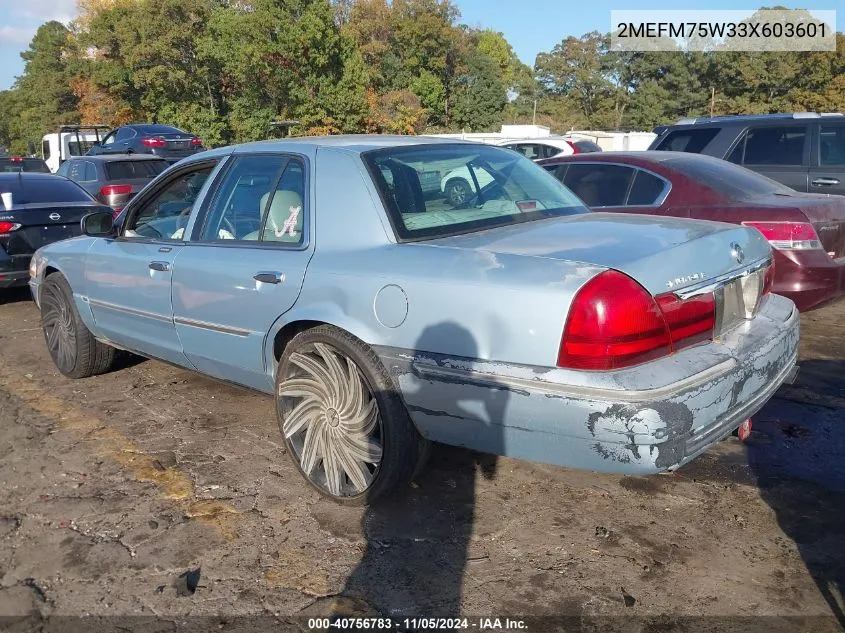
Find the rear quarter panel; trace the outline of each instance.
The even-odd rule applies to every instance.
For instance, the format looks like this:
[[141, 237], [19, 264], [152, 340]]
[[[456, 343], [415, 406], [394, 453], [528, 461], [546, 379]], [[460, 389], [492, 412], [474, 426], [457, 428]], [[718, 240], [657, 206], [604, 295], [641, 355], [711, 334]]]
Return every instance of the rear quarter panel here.
[[[315, 162], [315, 253], [307, 269], [303, 289], [295, 307], [279, 319], [270, 332], [267, 343], [268, 367], [273, 367], [272, 347], [275, 334], [286, 324], [300, 320], [316, 320], [335, 324], [375, 347], [414, 350], [543, 366], [554, 366], [571, 297], [589, 279], [605, 268], [580, 263], [545, 259], [539, 266], [536, 258], [434, 246], [424, 242], [397, 244], [378, 196], [359, 155], [321, 147]], [[432, 328], [439, 328], [448, 335], [431, 337]]]

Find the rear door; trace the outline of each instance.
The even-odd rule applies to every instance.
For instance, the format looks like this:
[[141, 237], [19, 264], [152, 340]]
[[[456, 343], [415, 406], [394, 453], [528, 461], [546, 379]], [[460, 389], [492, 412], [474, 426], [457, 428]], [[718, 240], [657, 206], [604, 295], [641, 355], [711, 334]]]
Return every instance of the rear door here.
[[809, 161], [811, 144], [810, 123], [804, 122], [757, 125], [745, 129], [727, 155], [727, 160], [753, 170], [796, 190], [804, 192], [808, 192]]
[[175, 325], [187, 357], [197, 369], [210, 375], [265, 391], [272, 390], [272, 379], [265, 368], [265, 342], [270, 328], [277, 318], [293, 306], [298, 296], [314, 246], [308, 231], [310, 212], [308, 157], [275, 153], [236, 154], [231, 160], [212, 197], [190, 229], [192, 237], [175, 259], [173, 278], [173, 305]]
[[811, 192], [845, 195], [845, 120], [832, 122], [822, 119], [819, 126], [818, 138], [813, 151], [813, 158], [810, 169], [809, 182]]

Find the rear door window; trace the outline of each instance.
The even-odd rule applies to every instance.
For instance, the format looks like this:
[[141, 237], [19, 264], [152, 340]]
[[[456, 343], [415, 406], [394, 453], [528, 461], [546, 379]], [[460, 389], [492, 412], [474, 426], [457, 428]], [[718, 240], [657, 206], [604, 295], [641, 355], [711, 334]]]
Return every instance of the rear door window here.
[[845, 125], [840, 124], [838, 125], [822, 125], [820, 133], [819, 160], [819, 166], [845, 166]]
[[591, 163], [579, 163], [570, 165], [562, 182], [589, 206], [594, 207], [622, 206], [626, 204], [629, 189], [635, 172], [634, 168], [622, 165]]
[[752, 128], [746, 131], [728, 157], [729, 162], [743, 165], [800, 166], [804, 163], [804, 152], [807, 133], [806, 126], [766, 126]]
[[658, 145], [655, 150], [687, 152], [690, 153], [701, 153], [706, 147], [715, 137], [722, 128], [695, 128], [680, 129], [670, 132]]

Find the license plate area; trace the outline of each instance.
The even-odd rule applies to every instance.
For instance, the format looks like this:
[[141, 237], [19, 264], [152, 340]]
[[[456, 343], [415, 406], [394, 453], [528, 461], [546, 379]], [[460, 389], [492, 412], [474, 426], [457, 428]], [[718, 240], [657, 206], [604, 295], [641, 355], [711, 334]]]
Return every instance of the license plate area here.
[[756, 314], [759, 307], [765, 270], [761, 269], [746, 274], [741, 277], [729, 281], [714, 291], [716, 307], [716, 320], [713, 337], [717, 338], [734, 329], [747, 320], [752, 319]]

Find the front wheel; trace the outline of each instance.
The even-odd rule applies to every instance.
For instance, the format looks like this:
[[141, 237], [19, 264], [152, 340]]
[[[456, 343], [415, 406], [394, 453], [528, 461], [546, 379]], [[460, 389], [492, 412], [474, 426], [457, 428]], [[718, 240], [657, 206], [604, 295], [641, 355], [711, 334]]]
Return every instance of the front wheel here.
[[418, 434], [392, 381], [378, 358], [368, 346], [340, 329], [326, 325], [301, 332], [291, 340], [280, 359], [276, 384], [277, 417], [287, 448], [297, 467], [308, 482], [324, 496], [345, 505], [364, 505], [391, 491], [408, 484], [426, 452], [427, 442]]
[[65, 277], [59, 273], [53, 273], [46, 278], [41, 289], [41, 325], [49, 353], [54, 363], [61, 373], [69, 378], [84, 378], [106, 372], [112, 366], [116, 350], [112, 347], [97, 341], [83, 322], [74, 302], [71, 288]]

